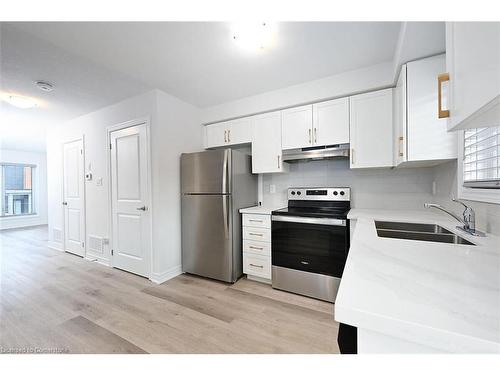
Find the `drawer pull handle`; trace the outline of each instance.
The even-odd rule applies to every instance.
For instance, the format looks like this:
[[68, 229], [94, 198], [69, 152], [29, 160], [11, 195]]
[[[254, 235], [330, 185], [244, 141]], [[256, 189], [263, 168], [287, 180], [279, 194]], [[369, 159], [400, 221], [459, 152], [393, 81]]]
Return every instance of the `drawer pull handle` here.
[[254, 233], [250, 232], [249, 234], [254, 236], [258, 236], [262, 237], [264, 235], [259, 233]]
[[250, 245], [249, 248], [259, 250], [263, 250], [263, 247], [258, 247]]
[[257, 265], [250, 263], [249, 265], [253, 267], [262, 268], [264, 267], [261, 265]]
[[249, 219], [250, 222], [257, 222], [261, 223], [264, 221], [261, 220]]
[[301, 261], [300, 263], [304, 265], [308, 265], [310, 263], [306, 261]]

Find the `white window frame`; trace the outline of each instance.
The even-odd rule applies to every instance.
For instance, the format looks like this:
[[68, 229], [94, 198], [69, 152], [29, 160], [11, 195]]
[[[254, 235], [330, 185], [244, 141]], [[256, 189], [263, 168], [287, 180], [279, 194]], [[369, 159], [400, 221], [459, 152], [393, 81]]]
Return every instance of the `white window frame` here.
[[500, 190], [498, 189], [471, 188], [463, 186], [463, 175], [464, 145], [464, 137], [465, 131], [459, 131], [458, 142], [458, 152], [457, 175], [457, 188], [458, 198], [461, 199], [482, 202], [487, 203], [500, 204]]
[[[38, 216], [39, 207], [38, 206], [38, 164], [19, 162], [0, 162], [0, 184], [1, 182], [0, 191], [1, 195], [0, 200], [0, 219], [4, 220], [29, 217], [34, 217]], [[25, 214], [9, 215], [3, 215], [4, 196], [3, 195], [4, 191], [3, 184], [4, 184], [3, 167], [6, 165], [18, 165], [27, 166], [31, 167], [32, 178], [32, 189], [31, 187], [32, 195], [32, 213]]]

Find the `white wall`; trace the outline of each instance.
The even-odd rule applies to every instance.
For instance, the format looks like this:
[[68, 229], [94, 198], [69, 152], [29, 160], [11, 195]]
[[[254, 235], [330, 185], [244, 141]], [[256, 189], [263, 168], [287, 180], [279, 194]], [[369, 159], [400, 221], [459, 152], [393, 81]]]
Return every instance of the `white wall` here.
[[11, 163], [23, 163], [36, 165], [34, 180], [34, 198], [36, 215], [12, 217], [0, 217], [0, 229], [5, 229], [47, 224], [47, 157], [45, 152], [33, 152], [13, 150], [0, 149], [0, 162]]
[[[85, 163], [86, 172], [92, 171], [94, 180], [86, 183], [86, 234], [104, 238], [110, 238], [109, 207], [108, 195], [109, 183], [107, 173], [107, 153], [106, 128], [110, 126], [134, 119], [149, 117], [151, 122], [152, 191], [153, 215], [153, 270], [152, 279], [159, 280], [181, 270], [180, 226], [171, 224], [180, 222], [180, 196], [178, 192], [180, 183], [179, 168], [179, 156], [181, 152], [202, 149], [200, 120], [196, 108], [158, 90], [153, 91], [131, 98], [78, 118], [49, 131], [47, 142], [49, 196], [49, 239], [54, 247], [63, 246], [55, 240], [53, 229], [63, 229], [61, 199], [62, 143], [84, 136], [85, 140]], [[110, 262], [110, 248], [105, 246], [102, 253], [93, 253], [87, 249], [87, 257], [98, 260], [106, 264]], [[101, 177], [103, 181], [102, 186], [97, 186], [96, 182]]]
[[[334, 159], [321, 161], [303, 162], [291, 164], [290, 173], [263, 175], [264, 205], [281, 206], [286, 206], [286, 192], [288, 187], [330, 186], [351, 187], [351, 207], [356, 208], [414, 209], [422, 209], [425, 202], [432, 201], [432, 183], [434, 176], [433, 168], [382, 169], [350, 170], [348, 159]], [[270, 184], [276, 185], [276, 193], [270, 194]]]
[[324, 78], [253, 96], [211, 107], [203, 108], [201, 112], [201, 121], [205, 124], [233, 118], [240, 117], [283, 108], [325, 100], [388, 87], [394, 85], [393, 62], [389, 62], [347, 72]]

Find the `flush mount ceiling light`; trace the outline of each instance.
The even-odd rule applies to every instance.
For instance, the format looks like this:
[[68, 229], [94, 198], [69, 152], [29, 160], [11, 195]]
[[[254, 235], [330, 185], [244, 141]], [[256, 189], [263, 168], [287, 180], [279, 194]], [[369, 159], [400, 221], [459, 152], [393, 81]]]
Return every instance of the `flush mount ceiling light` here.
[[29, 97], [22, 96], [9, 94], [5, 94], [3, 95], [2, 96], [2, 100], [12, 105], [13, 106], [24, 109], [33, 108], [38, 106], [38, 102], [34, 99]]
[[42, 90], [42, 91], [49, 92], [53, 90], [53, 86], [51, 83], [44, 81], [43, 81], [39, 80], [41, 81], [36, 81], [35, 84], [38, 88]]
[[275, 23], [265, 22], [244, 22], [240, 23], [233, 23], [231, 30], [231, 36], [235, 43], [241, 48], [248, 51], [261, 51], [266, 50], [274, 46], [276, 42], [277, 29]]

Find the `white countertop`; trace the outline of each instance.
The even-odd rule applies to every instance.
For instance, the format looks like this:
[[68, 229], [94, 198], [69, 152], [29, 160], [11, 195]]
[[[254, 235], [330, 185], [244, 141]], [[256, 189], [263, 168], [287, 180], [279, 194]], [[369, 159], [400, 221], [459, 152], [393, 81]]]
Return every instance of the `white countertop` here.
[[[349, 253], [335, 305], [335, 317], [337, 321], [450, 352], [475, 353], [500, 352], [500, 238], [491, 235], [481, 238], [461, 233], [455, 227], [459, 223], [441, 213], [428, 210], [382, 210], [352, 209], [347, 218], [357, 219]], [[374, 220], [432, 223], [438, 224], [476, 244], [472, 246], [386, 238], [377, 237]]]
[[255, 206], [253, 207], [243, 208], [239, 210], [240, 213], [249, 214], [260, 214], [271, 215], [271, 212], [278, 209], [283, 208], [282, 206]]

